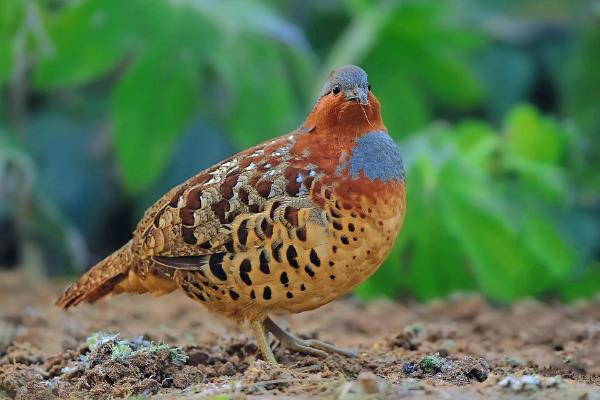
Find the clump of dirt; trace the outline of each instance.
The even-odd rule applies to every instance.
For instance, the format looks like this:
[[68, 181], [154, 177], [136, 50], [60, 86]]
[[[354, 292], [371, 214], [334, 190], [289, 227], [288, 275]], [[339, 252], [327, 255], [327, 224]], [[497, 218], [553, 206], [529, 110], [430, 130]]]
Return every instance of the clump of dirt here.
[[22, 364], [4, 364], [0, 366], [0, 389], [10, 396], [19, 399], [49, 398], [50, 394], [50, 390], [44, 386], [43, 381], [47, 375], [43, 369], [38, 366], [33, 366]]
[[447, 380], [459, 385], [467, 384], [472, 380], [482, 382], [486, 380], [490, 371], [488, 363], [482, 358], [476, 358], [468, 356], [447, 359], [441, 356], [439, 352], [431, 355], [424, 356], [419, 362], [411, 361], [404, 363], [403, 368], [403, 372], [408, 376], [420, 378], [425, 378], [429, 376], [436, 376], [440, 379]]
[[569, 306], [526, 300], [509, 307], [496, 307], [475, 296], [459, 296], [426, 305], [380, 301], [365, 304], [353, 299], [339, 301], [314, 311], [292, 316], [278, 316], [278, 321], [302, 337], [325, 340], [357, 351], [358, 357], [348, 358], [337, 355], [317, 358], [288, 351], [273, 343], [280, 365], [272, 366], [262, 360], [249, 330], [207, 312], [184, 296], [176, 294], [162, 298], [117, 296], [94, 305], [85, 305], [64, 313], [51, 304], [61, 288], [53, 283], [33, 283], [16, 274], [0, 274], [0, 396], [19, 399], [124, 398], [135, 395], [156, 398], [199, 398], [225, 394], [231, 397], [284, 395], [295, 398], [428, 398], [451, 397], [488, 398], [529, 396], [534, 392], [544, 398], [600, 398], [600, 299]]
[[75, 394], [96, 398], [106, 398], [106, 396], [121, 397], [137, 394], [153, 394], [162, 388], [184, 388], [205, 378], [196, 368], [184, 366], [188, 358], [181, 348], [160, 344], [156, 345], [140, 336], [130, 339], [119, 339], [118, 335], [96, 333], [87, 339], [85, 345], [80, 348], [78, 352], [67, 352], [64, 357], [55, 356], [47, 367], [49, 378], [45, 383], [56, 396], [65, 397]]

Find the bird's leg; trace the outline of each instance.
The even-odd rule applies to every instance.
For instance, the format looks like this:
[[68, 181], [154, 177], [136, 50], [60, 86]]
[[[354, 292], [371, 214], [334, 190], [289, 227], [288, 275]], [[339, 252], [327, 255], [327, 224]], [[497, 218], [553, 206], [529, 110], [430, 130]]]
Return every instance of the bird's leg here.
[[256, 338], [257, 344], [263, 356], [264, 360], [276, 366], [277, 362], [269, 343], [265, 332], [265, 328], [262, 321], [256, 320], [251, 322], [251, 326], [254, 334]]
[[337, 353], [349, 357], [356, 357], [356, 353], [352, 351], [338, 348], [328, 343], [314, 339], [301, 339], [286, 331], [277, 325], [274, 321], [267, 317], [264, 321], [264, 327], [274, 335], [281, 343], [283, 347], [303, 353], [321, 357], [327, 356], [327, 352]]

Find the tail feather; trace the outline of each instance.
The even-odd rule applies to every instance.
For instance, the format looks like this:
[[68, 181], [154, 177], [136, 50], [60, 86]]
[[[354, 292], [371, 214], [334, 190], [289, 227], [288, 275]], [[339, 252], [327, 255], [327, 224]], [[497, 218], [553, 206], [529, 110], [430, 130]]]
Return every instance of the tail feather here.
[[94, 266], [87, 272], [76, 282], [66, 289], [56, 302], [56, 306], [66, 309], [72, 306], [75, 306], [84, 301], [92, 303], [112, 292], [116, 285], [128, 277], [129, 271], [133, 264], [133, 254], [131, 248], [131, 242], [128, 243]]

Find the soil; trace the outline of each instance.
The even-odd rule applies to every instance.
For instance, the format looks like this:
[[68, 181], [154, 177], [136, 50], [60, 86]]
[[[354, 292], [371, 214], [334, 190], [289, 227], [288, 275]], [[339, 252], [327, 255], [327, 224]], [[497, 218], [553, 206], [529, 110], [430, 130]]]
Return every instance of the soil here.
[[528, 300], [509, 306], [495, 306], [476, 296], [459, 296], [426, 304], [381, 300], [365, 303], [353, 298], [344, 299], [314, 311], [291, 316], [278, 316], [275, 320], [301, 336], [333, 342], [338, 346], [358, 350], [357, 358], [334, 356], [318, 358], [297, 354], [277, 347], [275, 353], [281, 365], [271, 366], [263, 362], [248, 328], [208, 313], [180, 293], [157, 298], [146, 296], [115, 296], [95, 305], [86, 305], [64, 312], [54, 307], [53, 302], [64, 286], [64, 282], [41, 282], [13, 273], [1, 273], [0, 281], [0, 398], [34, 399], [113, 398], [191, 399], [268, 398], [274, 396], [289, 398], [375, 399], [391, 398], [429, 399], [440, 398], [474, 399], [487, 398], [600, 399], [600, 299], [565, 305]]

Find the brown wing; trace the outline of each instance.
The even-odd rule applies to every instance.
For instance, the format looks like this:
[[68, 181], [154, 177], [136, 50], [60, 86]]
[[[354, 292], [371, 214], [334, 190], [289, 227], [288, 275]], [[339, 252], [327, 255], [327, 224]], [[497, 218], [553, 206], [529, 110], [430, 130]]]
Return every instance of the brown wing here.
[[[274, 231], [296, 232], [299, 228], [302, 236], [303, 224], [310, 220], [316, 221], [325, 218], [315, 208], [309, 197], [312, 185], [321, 175], [316, 167], [303, 161], [299, 155], [294, 155], [291, 150], [295, 143], [295, 134], [293, 133], [242, 152], [204, 171], [173, 189], [148, 210], [138, 226], [135, 236], [137, 246], [142, 257], [152, 257], [158, 265], [179, 269], [200, 269], [215, 259], [226, 253], [242, 253], [261, 248], [272, 241]], [[144, 275], [149, 271], [139, 271]]]

